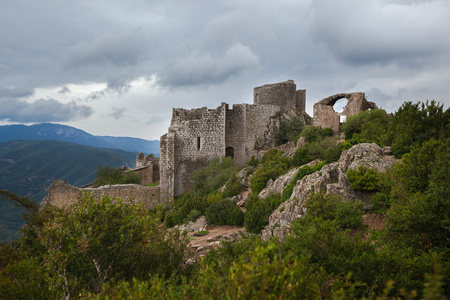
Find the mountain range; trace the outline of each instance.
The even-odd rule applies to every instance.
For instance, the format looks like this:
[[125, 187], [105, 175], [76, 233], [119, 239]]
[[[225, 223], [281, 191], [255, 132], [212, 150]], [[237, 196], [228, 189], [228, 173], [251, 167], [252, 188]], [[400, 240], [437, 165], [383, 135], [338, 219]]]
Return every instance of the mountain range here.
[[146, 154], [154, 153], [158, 158], [160, 152], [159, 141], [155, 140], [151, 141], [143, 139], [127, 137], [95, 136], [77, 128], [59, 124], [43, 123], [44, 124], [28, 125], [6, 125], [0, 126], [0, 142], [4, 142], [14, 140], [52, 140], [69, 142], [88, 146], [112, 149], [117, 149], [134, 152], [142, 152]]

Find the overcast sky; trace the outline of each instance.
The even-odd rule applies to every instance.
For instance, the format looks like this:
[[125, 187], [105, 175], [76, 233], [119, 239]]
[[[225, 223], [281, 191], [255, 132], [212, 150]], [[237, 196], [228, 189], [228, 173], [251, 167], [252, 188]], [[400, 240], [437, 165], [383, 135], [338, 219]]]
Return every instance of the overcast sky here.
[[229, 0], [223, 1], [201, 0], [129, 0], [125, 1], [113, 0], [0, 0], [0, 124], [29, 124], [49, 122], [70, 125], [96, 135], [127, 136], [155, 140], [167, 131], [173, 107], [195, 108], [205, 106], [215, 109], [221, 102], [236, 103], [252, 103], [253, 87], [293, 79], [299, 89], [306, 89], [308, 114], [312, 115], [312, 104], [335, 93], [364, 91], [368, 99], [390, 112], [394, 111], [405, 101], [437, 100], [448, 108], [450, 101], [450, 0], [290, 0]]

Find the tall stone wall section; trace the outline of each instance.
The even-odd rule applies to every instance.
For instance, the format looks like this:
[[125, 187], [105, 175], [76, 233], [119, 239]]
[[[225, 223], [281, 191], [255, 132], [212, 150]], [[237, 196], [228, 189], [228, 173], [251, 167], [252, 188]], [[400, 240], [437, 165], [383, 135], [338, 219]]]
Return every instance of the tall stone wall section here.
[[226, 116], [226, 120], [225, 141], [226, 147], [224, 155], [232, 156], [236, 165], [240, 166], [244, 165], [247, 161], [246, 140], [246, 117], [247, 108], [250, 104], [235, 104], [232, 108], [227, 110]]
[[193, 172], [208, 165], [211, 160], [216, 157], [222, 157], [225, 152], [225, 129], [227, 104], [224, 103], [216, 109], [208, 109], [205, 107], [199, 109], [187, 110], [179, 108], [173, 110], [172, 122], [169, 130], [169, 134], [162, 138], [161, 155], [161, 168], [167, 168], [161, 175], [161, 189], [170, 188], [169, 192], [164, 191], [164, 196], [172, 197], [180, 195], [191, 187], [191, 182], [190, 178]]
[[42, 203], [41, 202], [41, 207], [50, 204], [62, 208], [75, 204], [83, 194], [92, 195], [94, 199], [98, 199], [103, 195], [115, 198], [122, 198], [125, 203], [130, 203], [138, 205], [142, 205], [146, 208], [152, 209], [156, 207], [156, 205], [162, 204], [160, 194], [160, 190], [159, 186], [153, 187], [144, 186], [133, 184], [129, 184], [105, 186], [97, 188], [81, 188], [75, 187], [61, 180], [55, 180], [47, 190], [47, 194]]

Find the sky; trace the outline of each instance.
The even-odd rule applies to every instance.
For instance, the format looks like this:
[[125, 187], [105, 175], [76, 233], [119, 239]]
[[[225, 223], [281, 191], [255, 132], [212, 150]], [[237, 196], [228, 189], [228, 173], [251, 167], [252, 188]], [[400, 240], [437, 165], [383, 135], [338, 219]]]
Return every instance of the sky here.
[[15, 124], [56, 123], [76, 127], [94, 135], [125, 136], [157, 141], [168, 129], [173, 108], [219, 107], [220, 103], [253, 103], [253, 87], [293, 79], [299, 89], [306, 89], [306, 110], [312, 116], [313, 103], [336, 93], [365, 92], [368, 99], [389, 112], [394, 112], [406, 101], [436, 100], [448, 108], [450, 103], [450, 0], [444, 0], [225, 0], [151, 0], [76, 0], [1, 0], [0, 5], [0, 125]]

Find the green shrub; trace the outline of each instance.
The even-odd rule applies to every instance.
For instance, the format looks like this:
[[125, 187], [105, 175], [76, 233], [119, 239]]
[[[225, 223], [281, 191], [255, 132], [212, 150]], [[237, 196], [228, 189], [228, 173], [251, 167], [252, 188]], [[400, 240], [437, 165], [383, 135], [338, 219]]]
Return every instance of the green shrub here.
[[236, 204], [236, 203], [227, 199], [224, 199], [214, 203], [206, 209], [205, 214], [206, 219], [208, 223], [219, 225], [232, 225], [239, 226], [243, 225], [244, 221], [244, 214], [240, 208]]
[[236, 176], [237, 175], [233, 175], [231, 179], [227, 182], [226, 186], [223, 192], [223, 196], [224, 198], [228, 198], [233, 197], [239, 195], [242, 190], [242, 187]]
[[277, 146], [287, 143], [289, 141], [294, 141], [297, 136], [302, 133], [302, 131], [305, 125], [302, 119], [298, 117], [294, 117], [293, 119], [284, 121], [282, 122], [281, 123], [279, 128], [275, 134], [275, 141]]
[[141, 184], [142, 180], [142, 179], [137, 173], [133, 172], [128, 172], [124, 174], [120, 182], [124, 184]]
[[273, 194], [268, 197], [264, 199], [253, 198], [251, 204], [247, 206], [247, 212], [245, 216], [245, 226], [247, 231], [256, 234], [260, 233], [262, 229], [269, 224], [269, 217], [279, 206], [282, 203], [280, 194]]
[[362, 165], [358, 167], [358, 170], [350, 169], [347, 172], [347, 178], [350, 183], [351, 188], [358, 191], [377, 192], [380, 188], [380, 177], [379, 172], [372, 168], [368, 168]]
[[212, 193], [207, 196], [207, 206], [211, 206], [210, 205], [223, 199], [223, 194], [219, 193]]
[[105, 185], [109, 185], [120, 184], [123, 177], [123, 171], [119, 169], [115, 168], [112, 168], [108, 166], [102, 167], [104, 166], [99, 166], [96, 172], [96, 176], [95, 185], [97, 187]]
[[207, 197], [198, 195], [192, 192], [188, 192], [173, 200], [171, 207], [171, 212], [166, 215], [165, 222], [165, 226], [169, 228], [179, 224], [183, 224], [187, 219], [188, 214], [194, 209], [199, 211], [203, 214], [207, 206]]
[[345, 229], [356, 229], [362, 225], [364, 212], [363, 210], [364, 204], [362, 201], [356, 200], [354, 201], [348, 200], [346, 201], [342, 201], [337, 205], [335, 213], [335, 219], [338, 225]]
[[260, 162], [253, 154], [250, 160], [247, 165], [250, 166], [254, 167], [256, 168], [260, 163]]
[[202, 214], [199, 210], [195, 209], [193, 209], [187, 216], [185, 222], [183, 223], [187, 223], [191, 221], [193, 222], [197, 220]]
[[312, 125], [308, 125], [306, 126], [305, 126], [301, 133], [301, 136], [306, 138], [307, 142], [311, 143], [312, 142], [319, 140], [323, 138], [323, 129], [319, 126]]
[[234, 165], [234, 160], [230, 157], [222, 157], [221, 159], [217, 158], [213, 159], [206, 168], [199, 169], [192, 174], [191, 179], [193, 183], [193, 192], [198, 195], [202, 195], [205, 196], [217, 190], [221, 187], [237, 172], [237, 168]]
[[271, 149], [263, 158], [261, 167], [257, 170], [251, 180], [252, 193], [259, 194], [265, 187], [267, 183], [270, 179], [274, 179], [279, 176], [283, 174], [287, 171], [290, 166], [290, 160], [282, 156], [282, 151], [279, 152], [275, 149]]

